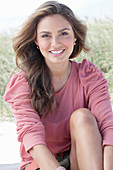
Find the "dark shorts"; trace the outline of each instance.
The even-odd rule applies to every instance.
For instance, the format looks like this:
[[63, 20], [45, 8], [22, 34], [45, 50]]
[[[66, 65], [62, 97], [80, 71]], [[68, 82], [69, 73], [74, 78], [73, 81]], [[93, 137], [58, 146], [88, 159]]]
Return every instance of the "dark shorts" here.
[[70, 170], [70, 151], [67, 151], [66, 155], [57, 157], [56, 158], [60, 164], [62, 166], [66, 168], [66, 170]]
[[[67, 169], [65, 170], [70, 170], [70, 151], [67, 151], [65, 155], [62, 155], [62, 153], [55, 154], [56, 159], [57, 159], [61, 166], [65, 167]], [[24, 170], [28, 167], [28, 165], [23, 169]], [[40, 168], [36, 169], [39, 170], [40, 170]]]

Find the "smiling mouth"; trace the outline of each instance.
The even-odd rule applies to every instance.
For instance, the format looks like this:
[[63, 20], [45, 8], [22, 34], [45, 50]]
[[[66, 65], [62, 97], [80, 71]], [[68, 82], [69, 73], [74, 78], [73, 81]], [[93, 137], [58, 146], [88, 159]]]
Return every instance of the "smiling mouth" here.
[[64, 48], [63, 50], [61, 50], [57, 51], [59, 50], [55, 51], [54, 49], [54, 51], [50, 51], [50, 53], [55, 54], [60, 54], [64, 52]]

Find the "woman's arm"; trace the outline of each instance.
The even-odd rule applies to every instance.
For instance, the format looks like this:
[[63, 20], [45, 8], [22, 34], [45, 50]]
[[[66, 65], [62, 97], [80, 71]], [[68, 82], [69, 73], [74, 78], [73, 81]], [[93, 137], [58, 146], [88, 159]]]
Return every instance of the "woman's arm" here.
[[41, 170], [46, 170], [44, 169], [49, 170], [56, 170], [56, 167], [57, 169], [60, 165], [59, 163], [49, 150], [45, 145], [41, 144], [39, 145], [34, 146], [30, 151], [29, 151], [31, 155], [36, 162], [38, 166], [39, 166]]
[[51, 153], [46, 147], [45, 134], [45, 128], [41, 121], [39, 116], [35, 110], [33, 108], [31, 103], [31, 99], [27, 97], [30, 95], [30, 90], [29, 85], [25, 77], [24, 75], [23, 77], [23, 72], [19, 72], [19, 73], [13, 76], [12, 77], [9, 82], [4, 96], [4, 100], [8, 102], [11, 106], [13, 114], [15, 118], [17, 127], [18, 141], [22, 143], [22, 147], [23, 146], [20, 151], [22, 157], [27, 157], [29, 161], [30, 158], [31, 160], [31, 156], [28, 154], [28, 150], [29, 151], [39, 167], [41, 167], [41, 170], [49, 170], [56, 170], [57, 167], [59, 167], [59, 163], [57, 161]]
[[113, 146], [105, 146], [104, 149], [104, 170], [113, 170]]
[[81, 67], [79, 73], [82, 85], [83, 85], [84, 89], [85, 97], [87, 105], [88, 103], [88, 108], [94, 115], [96, 119], [98, 124], [99, 130], [102, 136], [104, 148], [104, 164], [103, 162], [104, 170], [112, 170], [113, 168], [113, 113], [109, 95], [108, 86], [107, 80], [104, 77], [103, 73], [97, 66], [86, 60], [84, 60], [81, 65]]

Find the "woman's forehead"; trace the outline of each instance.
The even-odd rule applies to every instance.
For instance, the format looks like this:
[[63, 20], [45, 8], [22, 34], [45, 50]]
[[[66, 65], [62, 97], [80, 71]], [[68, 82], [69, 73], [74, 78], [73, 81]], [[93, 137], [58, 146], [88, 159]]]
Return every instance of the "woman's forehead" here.
[[72, 29], [71, 26], [71, 25], [68, 20], [61, 15], [57, 14], [55, 15], [53, 15], [47, 16], [41, 19], [38, 25], [37, 29], [40, 31], [44, 30], [42, 29], [47, 30], [51, 30], [55, 29], [60, 30], [65, 28]]

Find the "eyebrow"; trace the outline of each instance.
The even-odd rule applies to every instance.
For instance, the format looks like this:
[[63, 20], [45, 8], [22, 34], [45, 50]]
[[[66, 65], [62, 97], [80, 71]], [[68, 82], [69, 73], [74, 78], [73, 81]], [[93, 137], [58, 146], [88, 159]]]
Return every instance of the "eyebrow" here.
[[[60, 32], [67, 30], [71, 30], [68, 28], [64, 28], [60, 30], [57, 31]], [[48, 31], [44, 31], [40, 32], [40, 34], [45, 33], [50, 33], [48, 34], [52, 33]]]
[[57, 32], [61, 32], [67, 30], [71, 30], [69, 28], [65, 28], [60, 30]]

